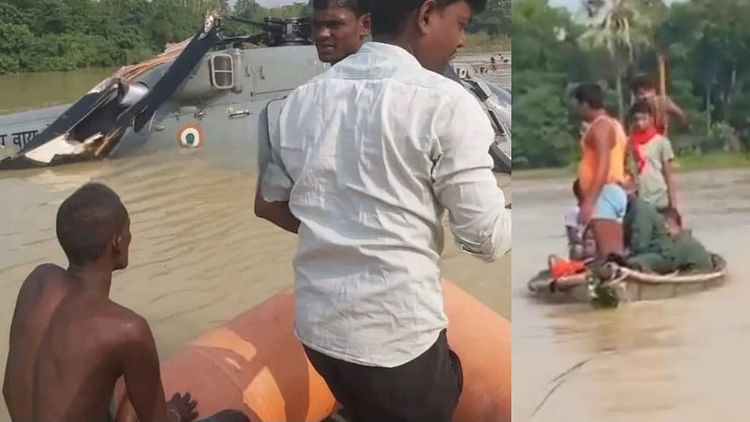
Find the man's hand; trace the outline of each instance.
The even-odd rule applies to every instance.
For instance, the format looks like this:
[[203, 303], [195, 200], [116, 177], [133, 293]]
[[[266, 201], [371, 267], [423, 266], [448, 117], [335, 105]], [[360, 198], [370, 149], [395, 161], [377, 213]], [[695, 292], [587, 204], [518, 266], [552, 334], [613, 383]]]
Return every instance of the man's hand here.
[[175, 418], [175, 422], [191, 422], [197, 418], [198, 414], [195, 410], [198, 401], [192, 400], [191, 395], [187, 392], [184, 396], [179, 393], [175, 393], [171, 399], [167, 404], [167, 413], [170, 418]]
[[667, 107], [667, 111], [678, 118], [680, 122], [685, 128], [689, 128], [689, 120], [687, 115], [671, 98], [667, 96], [666, 99]]
[[256, 190], [254, 210], [257, 217], [265, 219], [277, 226], [291, 233], [297, 234], [301, 222], [291, 213], [288, 202], [269, 202], [264, 199], [260, 191], [260, 182]]

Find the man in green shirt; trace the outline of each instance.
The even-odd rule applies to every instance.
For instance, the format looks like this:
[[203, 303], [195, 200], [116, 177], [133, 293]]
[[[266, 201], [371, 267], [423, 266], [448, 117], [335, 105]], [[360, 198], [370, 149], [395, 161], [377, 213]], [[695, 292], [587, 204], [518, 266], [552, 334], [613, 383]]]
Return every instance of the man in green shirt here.
[[663, 274], [676, 270], [673, 241], [667, 231], [665, 220], [655, 207], [639, 197], [634, 190], [630, 189], [627, 208], [623, 223], [625, 239], [625, 245], [628, 251], [625, 260], [628, 267], [641, 271]]
[[693, 237], [691, 231], [685, 230], [682, 226], [682, 220], [678, 211], [673, 208], [669, 208], [662, 212], [666, 221], [666, 225], [670, 235], [673, 240], [673, 248], [676, 268], [681, 271], [702, 270], [710, 270], [714, 267], [711, 255], [701, 243]]

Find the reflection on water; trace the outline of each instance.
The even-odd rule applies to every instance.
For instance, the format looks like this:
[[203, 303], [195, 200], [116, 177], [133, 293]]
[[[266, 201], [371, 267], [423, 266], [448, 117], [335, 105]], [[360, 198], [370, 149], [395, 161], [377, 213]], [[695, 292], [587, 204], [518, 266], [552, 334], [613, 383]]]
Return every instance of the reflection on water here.
[[746, 376], [746, 358], [750, 352], [750, 314], [745, 310], [750, 293], [745, 275], [750, 269], [743, 242], [750, 231], [750, 170], [681, 174], [678, 180], [681, 189], [679, 199], [685, 223], [708, 248], [724, 256], [729, 263], [729, 278], [725, 286], [709, 291], [664, 301], [629, 303], [615, 310], [595, 310], [586, 304], [554, 305], [535, 301], [526, 294], [526, 283], [544, 264], [549, 253], [565, 253], [562, 213], [572, 204], [570, 181], [515, 181], [513, 188], [515, 195], [513, 285], [513, 357], [514, 421], [628, 421], [745, 421], [744, 396], [749, 384]]
[[[92, 179], [106, 183], [120, 194], [131, 214], [133, 238], [129, 268], [115, 275], [112, 290], [113, 299], [145, 316], [152, 326], [160, 353], [164, 356], [206, 330], [214, 327], [289, 285], [292, 280], [291, 260], [296, 238], [254, 217], [252, 210], [255, 180], [250, 171], [227, 169], [207, 160], [200, 150], [179, 154], [174, 150], [148, 155], [44, 169], [0, 173], [0, 329], [0, 370], [4, 370], [9, 326], [18, 289], [22, 280], [37, 264], [48, 261], [64, 264], [64, 256], [55, 238], [54, 224], [57, 207], [75, 188]], [[445, 275], [498, 311], [509, 317], [510, 257], [489, 265], [461, 253], [448, 240], [444, 258]], [[0, 409], [0, 420], [8, 420], [4, 404]], [[502, 179], [500, 184], [509, 190], [510, 179]]]

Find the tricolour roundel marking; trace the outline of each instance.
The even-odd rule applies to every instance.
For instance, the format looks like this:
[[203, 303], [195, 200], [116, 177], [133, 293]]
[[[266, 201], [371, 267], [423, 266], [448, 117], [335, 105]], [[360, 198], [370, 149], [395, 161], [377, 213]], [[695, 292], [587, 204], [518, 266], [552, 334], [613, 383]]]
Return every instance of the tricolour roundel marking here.
[[177, 137], [177, 142], [180, 147], [185, 148], [197, 148], [202, 146], [204, 139], [202, 127], [196, 123], [189, 123], [184, 125], [178, 130]]

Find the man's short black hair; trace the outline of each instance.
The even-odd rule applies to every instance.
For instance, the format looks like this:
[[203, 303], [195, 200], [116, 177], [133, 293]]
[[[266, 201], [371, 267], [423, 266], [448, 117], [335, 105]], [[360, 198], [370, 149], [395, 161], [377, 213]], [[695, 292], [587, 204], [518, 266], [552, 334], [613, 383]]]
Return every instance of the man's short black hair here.
[[372, 1], [378, 1], [376, 0], [312, 0], [312, 6], [314, 10], [323, 10], [333, 6], [334, 7], [339, 7], [349, 9], [358, 17], [371, 13], [371, 9], [370, 5]]
[[[403, 31], [408, 15], [424, 4], [428, 0], [374, 0], [371, 6], [372, 14], [372, 32], [374, 36], [393, 35], [398, 35]], [[467, 3], [475, 14], [483, 12], [486, 7], [487, 0], [435, 0], [438, 7], [442, 8], [461, 1]]]
[[652, 79], [652, 78], [647, 75], [639, 75], [633, 79], [631, 85], [631, 89], [634, 93], [642, 89], [649, 90], [656, 90], [656, 85]]
[[586, 103], [591, 107], [595, 109], [600, 109], [604, 108], [604, 92], [600, 85], [593, 83], [585, 83], [577, 86], [574, 92], [574, 96], [580, 104]]
[[662, 216], [668, 221], [670, 220], [674, 222], [678, 227], [682, 227], [682, 219], [680, 213], [674, 207], [669, 207], [661, 211]]
[[631, 118], [636, 114], [647, 114], [653, 116], [655, 113], [651, 103], [647, 100], [640, 100], [635, 102], [631, 108], [629, 114]]
[[77, 190], [61, 204], [58, 210], [56, 222], [56, 233], [60, 244], [71, 264], [81, 265], [100, 259], [109, 242], [122, 230], [127, 220], [127, 211], [117, 194], [105, 185], [97, 183], [88, 183]]

